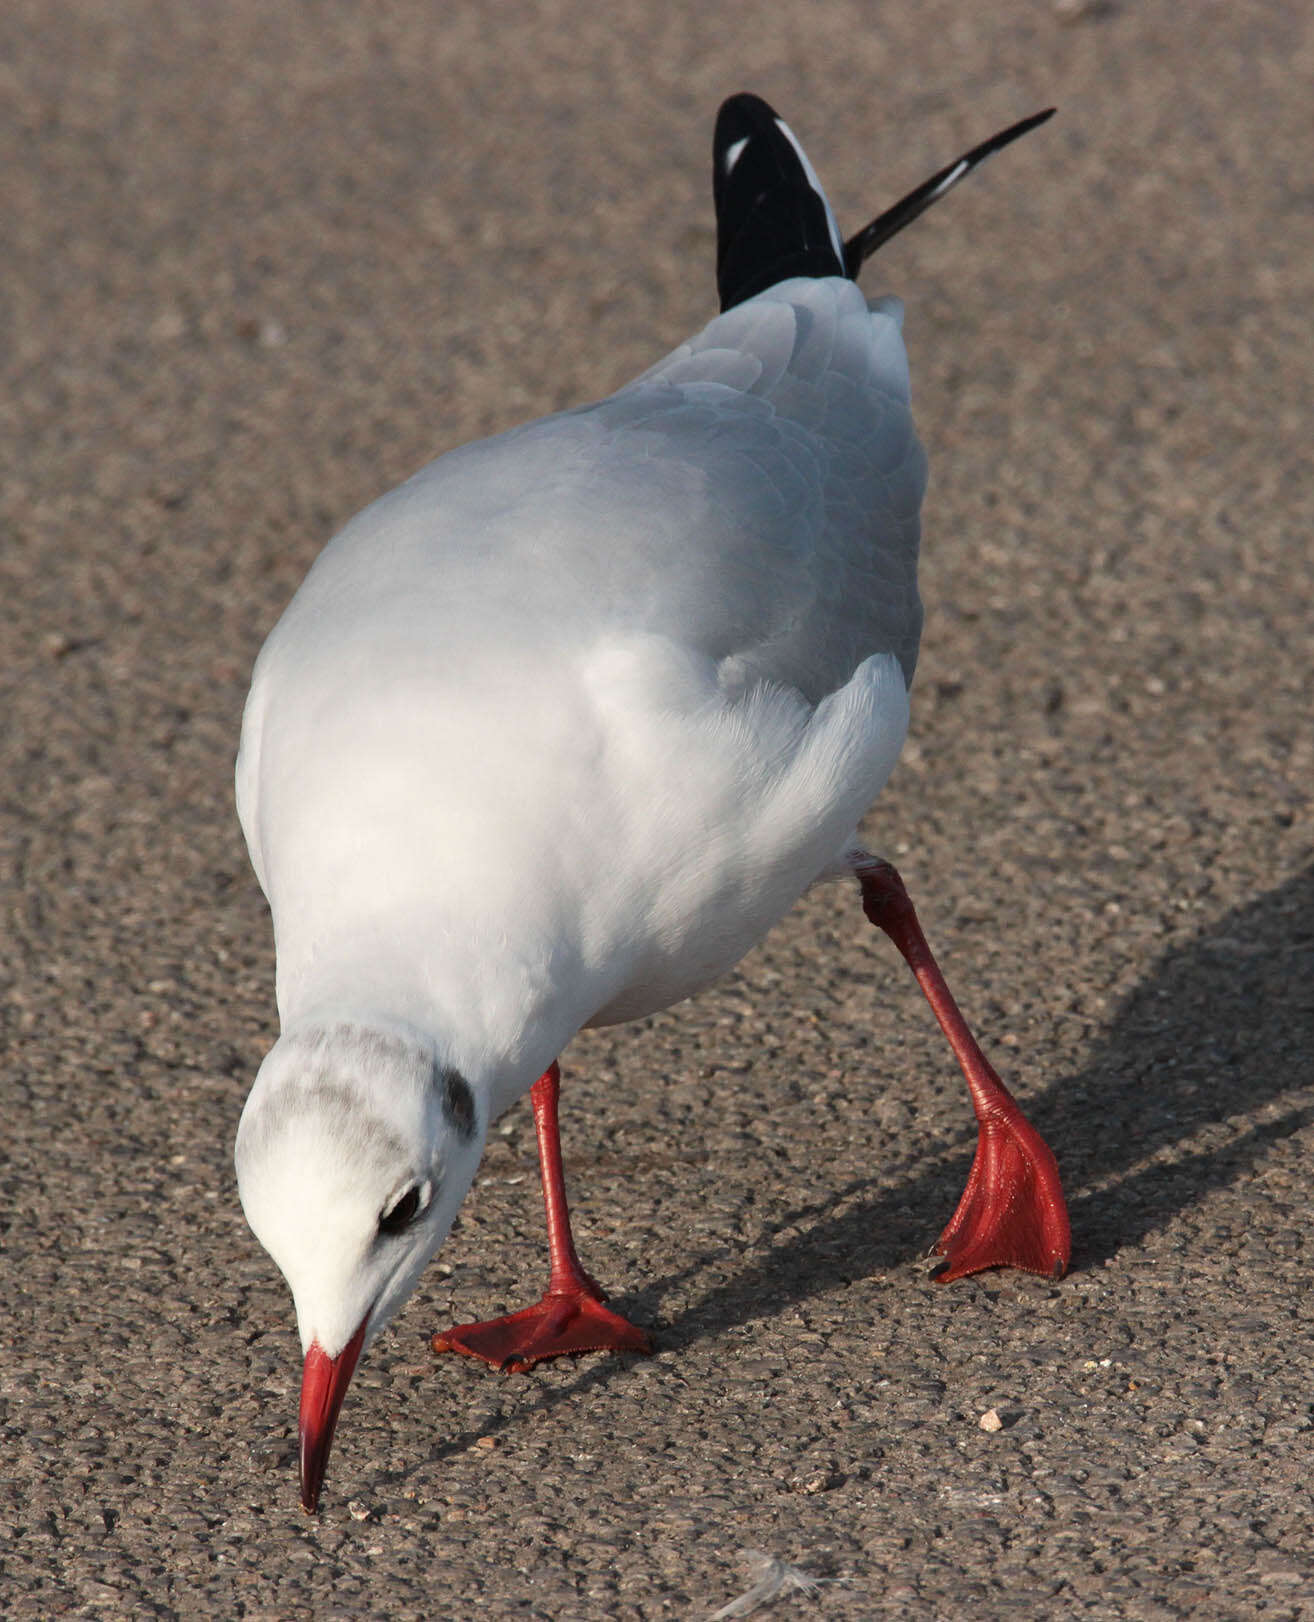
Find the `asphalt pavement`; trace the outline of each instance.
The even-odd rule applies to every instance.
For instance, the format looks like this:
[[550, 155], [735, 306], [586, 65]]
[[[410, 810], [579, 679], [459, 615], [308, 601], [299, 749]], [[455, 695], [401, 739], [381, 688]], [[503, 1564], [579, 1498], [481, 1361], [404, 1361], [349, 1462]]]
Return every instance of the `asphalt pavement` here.
[[[0, 829], [4, 868], [0, 1103], [0, 1609], [6, 1617], [705, 1618], [753, 1584], [755, 1549], [830, 1581], [774, 1607], [827, 1618], [1297, 1618], [1313, 1615], [1309, 1149], [1314, 1142], [1314, 362], [1313, 19], [1295, 3], [921, 3], [494, 5], [8, 0], [0, 15]], [[710, 132], [722, 96], [753, 88], [791, 118], [850, 230], [978, 139], [1051, 102], [1060, 112], [886, 248], [863, 283], [905, 298], [917, 417], [931, 462], [922, 577], [928, 612], [909, 748], [867, 831], [903, 871], [964, 1010], [1057, 1153], [1071, 1195], [1075, 1264], [1062, 1282], [998, 1273], [940, 1288], [922, 1258], [960, 1193], [974, 1138], [962, 1084], [913, 982], [845, 889], [818, 890], [719, 989], [655, 1019], [582, 1037], [563, 1059], [566, 1160], [584, 1259], [659, 1346], [650, 1360], [586, 1357], [507, 1377], [427, 1350], [434, 1328], [521, 1304], [542, 1287], [542, 1221], [527, 1108], [501, 1123], [452, 1241], [352, 1384], [318, 1518], [300, 1513], [294, 1463], [299, 1355], [287, 1293], [241, 1219], [230, 1149], [245, 1090], [275, 1033], [272, 938], [232, 809], [231, 765], [252, 658], [319, 547], [354, 511], [446, 447], [610, 391], [714, 313]]]

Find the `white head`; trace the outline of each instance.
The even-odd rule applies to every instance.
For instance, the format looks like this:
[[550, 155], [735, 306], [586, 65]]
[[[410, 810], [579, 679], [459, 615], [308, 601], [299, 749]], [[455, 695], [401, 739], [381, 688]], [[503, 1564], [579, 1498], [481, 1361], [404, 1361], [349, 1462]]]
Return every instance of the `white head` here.
[[340, 1404], [358, 1358], [402, 1304], [447, 1234], [474, 1177], [488, 1123], [466, 1078], [439, 1061], [431, 1044], [414, 1032], [352, 1023], [298, 1029], [279, 1038], [262, 1065], [241, 1117], [235, 1151], [240, 1197], [250, 1227], [280, 1268], [293, 1293], [304, 1357], [301, 1409], [302, 1500], [307, 1510], [315, 1507]]

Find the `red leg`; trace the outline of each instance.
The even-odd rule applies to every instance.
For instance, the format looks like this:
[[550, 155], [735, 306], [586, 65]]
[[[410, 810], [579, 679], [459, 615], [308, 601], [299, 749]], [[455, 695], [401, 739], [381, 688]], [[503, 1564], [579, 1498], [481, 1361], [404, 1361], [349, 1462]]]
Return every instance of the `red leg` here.
[[1056, 1163], [1050, 1148], [1030, 1124], [985, 1057], [957, 1007], [924, 936], [911, 901], [897, 871], [885, 862], [858, 852], [852, 860], [868, 919], [888, 935], [909, 965], [955, 1053], [967, 1083], [979, 1127], [978, 1148], [962, 1199], [934, 1249], [948, 1259], [938, 1276], [943, 1283], [993, 1266], [1009, 1266], [1058, 1278], [1065, 1272], [1070, 1258], [1070, 1227]]
[[558, 1126], [559, 1068], [555, 1061], [531, 1089], [547, 1223], [551, 1270], [547, 1291], [537, 1305], [487, 1322], [457, 1326], [432, 1338], [434, 1351], [454, 1351], [481, 1358], [504, 1371], [524, 1372], [538, 1361], [561, 1354], [596, 1350], [651, 1351], [649, 1336], [603, 1306], [604, 1293], [581, 1266], [573, 1243], [566, 1197]]

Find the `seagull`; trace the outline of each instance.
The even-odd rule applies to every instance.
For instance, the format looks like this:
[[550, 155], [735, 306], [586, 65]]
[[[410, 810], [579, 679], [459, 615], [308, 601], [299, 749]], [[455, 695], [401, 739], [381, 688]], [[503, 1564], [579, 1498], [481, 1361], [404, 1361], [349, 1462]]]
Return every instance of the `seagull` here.
[[926, 460], [913, 429], [899, 301], [864, 298], [855, 281], [865, 258], [993, 153], [1050, 116], [1051, 109], [1015, 124], [958, 159], [846, 241], [799, 140], [763, 99], [739, 93], [720, 108], [713, 141], [719, 316], [610, 397], [448, 452], [357, 515], [323, 550], [262, 649], [246, 704], [236, 776], [238, 814], [275, 929], [280, 1034], [260, 1067], [240, 1119], [234, 1157], [244, 1215], [292, 1289], [304, 1360], [299, 1414], [301, 1503], [315, 1512], [343, 1397], [358, 1361], [407, 1298], [446, 1236], [476, 1173], [490, 1123], [529, 1091], [536, 1128], [549, 1241], [550, 1283], [537, 1305], [435, 1335], [433, 1346], [518, 1372], [564, 1352], [650, 1350], [649, 1334], [609, 1309], [572, 1241], [558, 1130], [559, 1055], [579, 1029], [641, 1018], [693, 995], [729, 971], [817, 881], [855, 880], [867, 918], [891, 939], [917, 978], [962, 1067], [979, 1127], [967, 1189], [938, 1243], [944, 1280], [1003, 1265], [1060, 1277], [1070, 1258], [1069, 1226], [1055, 1159], [986, 1060], [948, 990], [896, 869], [857, 845], [856, 828], [892, 771], [904, 741], [923, 613], [915, 579]]

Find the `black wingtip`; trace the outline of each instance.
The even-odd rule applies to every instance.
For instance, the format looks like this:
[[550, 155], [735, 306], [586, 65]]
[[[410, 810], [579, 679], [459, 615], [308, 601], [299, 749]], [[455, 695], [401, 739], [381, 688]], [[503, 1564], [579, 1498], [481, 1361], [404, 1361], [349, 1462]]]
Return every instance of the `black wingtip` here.
[[1048, 121], [1058, 109], [1049, 107], [1011, 125], [974, 147], [931, 177], [849, 239], [844, 246], [844, 270], [849, 277], [856, 279], [863, 264], [881, 246], [931, 206], [987, 159], [1018, 138]]
[[713, 142], [713, 188], [717, 222], [717, 284], [723, 311], [790, 277], [843, 275], [843, 246], [828, 203], [795, 135], [767, 102], [752, 93], [740, 93], [728, 98], [718, 111]]

